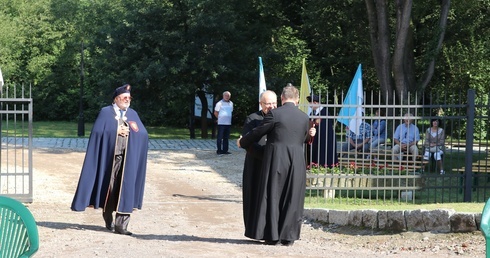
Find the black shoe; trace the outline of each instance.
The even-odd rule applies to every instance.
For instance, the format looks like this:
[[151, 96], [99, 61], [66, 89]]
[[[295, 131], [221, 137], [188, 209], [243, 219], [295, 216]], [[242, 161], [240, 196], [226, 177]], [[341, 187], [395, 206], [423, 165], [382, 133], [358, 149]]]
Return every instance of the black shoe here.
[[128, 236], [132, 235], [132, 232], [125, 230], [127, 229], [118, 228], [120, 227], [115, 227], [115, 228], [114, 232], [118, 234], [126, 235], [130, 235]]
[[107, 221], [105, 224], [105, 226], [106, 228], [111, 231], [114, 231], [114, 223], [112, 222], [108, 223]]
[[223, 152], [221, 151], [216, 151], [216, 154], [219, 155], [223, 154]]
[[265, 244], [268, 245], [276, 245], [280, 242], [278, 240], [272, 241], [274, 240], [265, 240]]
[[223, 154], [224, 154], [228, 155], [233, 153], [229, 152], [223, 152]]
[[294, 240], [282, 240], [281, 243], [283, 246], [292, 246], [294, 244]]

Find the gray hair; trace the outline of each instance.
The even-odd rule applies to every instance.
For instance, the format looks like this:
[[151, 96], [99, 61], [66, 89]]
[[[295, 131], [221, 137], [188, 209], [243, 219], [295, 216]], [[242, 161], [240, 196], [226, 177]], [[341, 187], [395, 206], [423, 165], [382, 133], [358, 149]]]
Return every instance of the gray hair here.
[[260, 94], [259, 100], [262, 101], [264, 96], [270, 94], [276, 97], [277, 99], [277, 96], [275, 92], [271, 90], [267, 90], [263, 92]]
[[281, 97], [285, 100], [290, 100], [297, 101], [299, 98], [299, 90], [294, 86], [291, 85], [289, 86], [284, 87], [282, 92]]

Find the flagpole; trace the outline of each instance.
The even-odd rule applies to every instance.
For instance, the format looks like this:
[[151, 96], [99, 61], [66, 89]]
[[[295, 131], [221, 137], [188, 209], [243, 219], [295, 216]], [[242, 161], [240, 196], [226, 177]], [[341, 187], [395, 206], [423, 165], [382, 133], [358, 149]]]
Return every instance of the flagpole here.
[[[0, 98], [3, 98], [3, 89], [4, 81], [2, 72], [0, 67]], [[2, 137], [2, 126], [3, 114], [0, 113], [0, 140]], [[3, 110], [3, 102], [0, 102], [0, 109]], [[1, 151], [0, 153], [0, 160], [1, 158]]]
[[81, 53], [80, 74], [80, 88], [79, 107], [78, 128], [78, 133], [77, 135], [82, 138], [85, 134], [84, 119], [83, 102], [83, 98], [84, 92], [83, 93], [84, 75], [84, 48], [83, 41], [82, 39], [81, 46]]

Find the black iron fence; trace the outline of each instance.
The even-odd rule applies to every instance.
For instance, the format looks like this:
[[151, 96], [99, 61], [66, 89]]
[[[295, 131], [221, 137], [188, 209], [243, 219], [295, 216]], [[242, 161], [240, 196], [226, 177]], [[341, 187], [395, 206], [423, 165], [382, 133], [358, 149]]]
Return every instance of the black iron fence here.
[[30, 92], [25, 92], [25, 87], [16, 88], [14, 84], [11, 88], [4, 85], [3, 91], [0, 95], [0, 137], [1, 141], [0, 162], [0, 195], [4, 195], [13, 197], [20, 201], [29, 203], [33, 201], [33, 187], [32, 128], [33, 104]]
[[[313, 153], [318, 156], [307, 155], [309, 166], [307, 177], [307, 202], [337, 202], [347, 200], [357, 203], [388, 202], [433, 203], [464, 202], [485, 202], [490, 196], [489, 122], [489, 96], [475, 96], [475, 91], [471, 90], [464, 94], [441, 97], [428, 96], [421, 99], [401, 98], [404, 102], [385, 105], [380, 103], [381, 97], [372, 93], [368, 96], [364, 95], [364, 116], [342, 117], [338, 115], [340, 108], [347, 106], [337, 102], [327, 94], [323, 95], [319, 108], [327, 110], [326, 115], [311, 115], [311, 119], [331, 120], [337, 141], [318, 133], [319, 141], [325, 141], [327, 146], [335, 145], [337, 151], [311, 151], [312, 145], [306, 147], [308, 153]], [[386, 141], [376, 147], [360, 148], [350, 142], [349, 124], [341, 124], [342, 118], [362, 118], [371, 128], [383, 121], [386, 127]], [[394, 139], [404, 137], [400, 133], [395, 137], [399, 125], [404, 124], [407, 119], [418, 128], [419, 139], [411, 150], [396, 150], [400, 146]], [[438, 149], [433, 146], [428, 146], [427, 135], [438, 136], [434, 132], [444, 132], [443, 145]], [[318, 161], [335, 160], [335, 164], [319, 164]], [[369, 136], [359, 138], [358, 145], [365, 140], [369, 145]], [[439, 129], [431, 129], [433, 120], [437, 120]], [[319, 155], [335, 155], [337, 159], [332, 157], [323, 159]], [[409, 134], [416, 133], [409, 130], [404, 132]], [[424, 157], [426, 149], [430, 155]], [[323, 129], [319, 127], [317, 133]]]

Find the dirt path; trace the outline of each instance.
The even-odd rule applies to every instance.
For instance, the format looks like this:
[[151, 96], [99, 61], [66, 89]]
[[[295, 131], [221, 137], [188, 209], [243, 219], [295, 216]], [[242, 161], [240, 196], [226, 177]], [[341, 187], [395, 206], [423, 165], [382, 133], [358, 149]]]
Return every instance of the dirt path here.
[[383, 234], [348, 228], [322, 227], [317, 224], [305, 223], [302, 230], [301, 239], [290, 247], [263, 245], [243, 237], [243, 229], [240, 182], [244, 154], [240, 152], [219, 157], [212, 151], [151, 151], [149, 155], [148, 172], [143, 210], [134, 212], [128, 229], [134, 233], [131, 237], [114, 234], [105, 229], [100, 210], [89, 209], [79, 213], [70, 211], [70, 205], [77, 182], [84, 156], [84, 152], [77, 152], [36, 149], [34, 153], [34, 202], [28, 206], [38, 222], [41, 244], [37, 257], [337, 257], [444, 257], [451, 256], [484, 257], [485, 251], [485, 241], [480, 232], [469, 234], [439, 234], [421, 233]]

